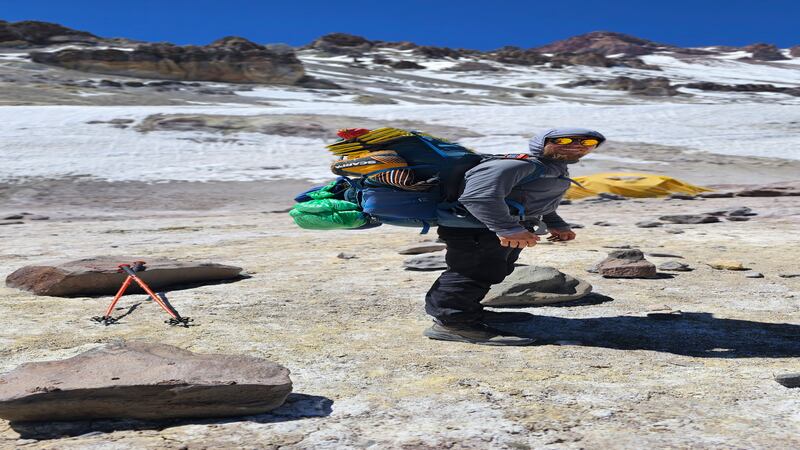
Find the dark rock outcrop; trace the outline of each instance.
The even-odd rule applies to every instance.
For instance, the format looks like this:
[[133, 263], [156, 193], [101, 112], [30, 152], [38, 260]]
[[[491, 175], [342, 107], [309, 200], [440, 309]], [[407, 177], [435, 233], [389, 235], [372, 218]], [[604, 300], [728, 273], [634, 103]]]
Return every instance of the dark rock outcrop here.
[[794, 87], [780, 87], [769, 84], [745, 84], [729, 85], [710, 82], [694, 82], [675, 86], [708, 91], [733, 92], [770, 92], [783, 93], [795, 96], [800, 96], [800, 88]]
[[601, 85], [608, 89], [627, 91], [634, 95], [653, 96], [672, 96], [680, 94], [675, 87], [671, 85], [669, 79], [662, 77], [639, 79], [635, 79], [628, 77], [621, 76], [606, 82]]
[[308, 47], [314, 49], [333, 54], [344, 54], [348, 55], [359, 56], [372, 49], [375, 43], [363, 37], [346, 33], [331, 33], [323, 36], [312, 42]]
[[0, 417], [12, 421], [59, 421], [119, 418], [152, 420], [182, 418], [222, 417], [261, 414], [276, 408], [283, 404], [292, 389], [288, 368], [256, 357], [229, 355], [197, 354], [169, 345], [137, 342], [107, 345], [64, 360], [28, 363], [0, 376]]
[[734, 194], [738, 197], [767, 197], [790, 196], [800, 196], [800, 186], [786, 185], [788, 186], [772, 185], [765, 186], [743, 189]]
[[605, 56], [623, 54], [629, 56], [635, 56], [649, 54], [659, 50], [675, 49], [675, 47], [620, 33], [597, 31], [576, 36], [563, 40], [558, 41], [534, 49], [541, 53], [577, 53], [594, 52]]
[[790, 47], [789, 52], [791, 57], [800, 57], [800, 45], [795, 45], [797, 46]]
[[303, 78], [305, 74], [302, 64], [292, 52], [277, 52], [239, 37], [226, 37], [206, 46], [178, 46], [170, 44], [152, 44], [140, 45], [131, 51], [112, 49], [67, 49], [56, 52], [31, 52], [32, 61], [81, 71], [144, 78], [176, 80], [213, 81], [237, 83], [294, 84]]
[[[65, 297], [115, 294], [127, 276], [118, 272], [118, 265], [144, 259], [127, 256], [103, 256], [73, 261], [60, 261], [46, 264], [25, 266], [8, 275], [5, 282], [8, 287], [22, 289], [38, 295]], [[185, 262], [163, 259], [147, 259], [146, 270], [137, 275], [155, 290], [176, 286], [192, 284], [205, 284], [239, 278], [242, 269], [238, 267], [206, 262]], [[144, 292], [133, 283], [125, 293], [140, 293]]]
[[487, 72], [495, 72], [502, 71], [503, 69], [495, 67], [489, 64], [480, 62], [472, 61], [465, 61], [457, 64], [445, 70], [451, 71], [462, 72], [482, 71]]
[[425, 69], [425, 66], [419, 64], [415, 62], [406, 60], [402, 60], [390, 64], [391, 68], [402, 70], [410, 70]]
[[785, 60], [787, 59], [775, 45], [763, 43], [757, 43], [744, 47], [743, 49], [751, 53], [751, 58], [755, 60], [764, 61], [772, 61]]
[[68, 43], [73, 42], [94, 44], [101, 39], [91, 33], [71, 29], [58, 24], [38, 21], [26, 21], [14, 22], [0, 21], [0, 46], [11, 47], [43, 46], [61, 43]]
[[629, 77], [622, 76], [609, 80], [589, 79], [579, 80], [567, 83], [561, 84], [561, 86], [571, 88], [589, 86], [594, 86], [607, 89], [627, 91], [634, 95], [653, 96], [672, 96], [680, 94], [677, 90], [677, 86], [672, 86], [668, 78], [662, 77], [639, 79], [634, 79]]
[[450, 58], [457, 59], [470, 52], [464, 50], [445, 47], [427, 46], [416, 46], [413, 51], [414, 53], [427, 58], [434, 59], [443, 59]]
[[610, 67], [615, 65], [614, 61], [597, 52], [583, 52], [581, 53], [560, 53], [554, 54], [551, 58], [551, 67], [560, 67], [568, 65], [580, 65], [598, 67]]

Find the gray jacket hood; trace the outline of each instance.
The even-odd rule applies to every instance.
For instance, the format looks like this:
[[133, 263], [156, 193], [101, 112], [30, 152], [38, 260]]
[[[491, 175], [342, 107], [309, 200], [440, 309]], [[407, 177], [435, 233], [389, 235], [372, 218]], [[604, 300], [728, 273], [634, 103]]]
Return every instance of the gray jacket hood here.
[[542, 154], [543, 152], [546, 139], [550, 138], [570, 136], [588, 136], [596, 138], [600, 141], [597, 147], [603, 144], [605, 137], [598, 131], [582, 128], [551, 128], [535, 135], [529, 140], [529, 152], [538, 158], [543, 158]]

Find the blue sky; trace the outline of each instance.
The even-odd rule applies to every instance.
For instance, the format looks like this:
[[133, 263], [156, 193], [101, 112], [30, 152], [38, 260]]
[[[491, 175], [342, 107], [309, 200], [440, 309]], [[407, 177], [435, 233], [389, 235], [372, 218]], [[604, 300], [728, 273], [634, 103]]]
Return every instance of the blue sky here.
[[487, 50], [506, 45], [533, 47], [586, 32], [602, 30], [621, 32], [656, 41], [683, 46], [722, 45], [739, 46], [763, 41], [787, 48], [800, 43], [800, 2], [776, 1], [709, 0], [648, 2], [644, 0], [592, 1], [584, 0], [521, 1], [515, 0], [472, 1], [398, 0], [393, 1], [309, 0], [260, 1], [252, 0], [0, 0], [0, 19], [11, 21], [26, 20], [51, 21], [106, 37], [125, 37], [150, 41], [166, 41], [182, 44], [205, 44], [226, 35], [239, 35], [260, 43], [284, 42], [293, 45], [303, 45], [326, 33], [341, 31], [381, 40], [407, 40], [422, 44]]

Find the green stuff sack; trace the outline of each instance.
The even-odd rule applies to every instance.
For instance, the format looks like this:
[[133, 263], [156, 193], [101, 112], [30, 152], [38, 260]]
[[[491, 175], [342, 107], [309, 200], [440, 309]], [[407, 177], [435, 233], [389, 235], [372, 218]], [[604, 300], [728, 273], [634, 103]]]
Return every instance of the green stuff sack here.
[[358, 228], [365, 225], [369, 222], [367, 215], [358, 210], [358, 205], [354, 203], [342, 200], [327, 198], [329, 199], [312, 200], [296, 204], [289, 213], [297, 225], [305, 229], [323, 230], [338, 229], [347, 229]]

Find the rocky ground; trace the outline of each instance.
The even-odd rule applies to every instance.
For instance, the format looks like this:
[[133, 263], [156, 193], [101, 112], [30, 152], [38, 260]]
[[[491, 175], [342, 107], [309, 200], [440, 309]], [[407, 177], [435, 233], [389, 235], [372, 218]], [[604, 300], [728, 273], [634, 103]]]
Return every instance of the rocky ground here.
[[[7, 274], [24, 265], [50, 259], [115, 254], [210, 260], [244, 267], [251, 277], [237, 282], [166, 293], [181, 313], [195, 319], [193, 328], [173, 328], [163, 323], [166, 314], [143, 296], [124, 297], [117, 314], [126, 314], [118, 325], [104, 327], [88, 319], [101, 313], [111, 298], [51, 298], [0, 287], [0, 372], [25, 362], [69, 357], [106, 342], [128, 339], [162, 342], [200, 353], [240, 354], [267, 358], [291, 369], [295, 389], [287, 404], [273, 413], [252, 417], [160, 423], [128, 421], [26, 425], [0, 421], [0, 447], [5, 448], [417, 448], [787, 448], [800, 445], [800, 392], [775, 383], [773, 376], [798, 371], [800, 324], [800, 278], [780, 277], [799, 272], [792, 255], [800, 248], [800, 197], [671, 200], [655, 199], [575, 203], [560, 207], [565, 219], [582, 225], [576, 241], [564, 244], [543, 243], [522, 253], [521, 264], [549, 265], [591, 282], [599, 296], [568, 304], [526, 309], [532, 318], [511, 328], [540, 340], [540, 345], [524, 348], [497, 348], [431, 341], [420, 334], [430, 322], [422, 310], [424, 294], [438, 273], [404, 271], [397, 249], [426, 237], [411, 229], [387, 227], [355, 232], [311, 232], [297, 229], [283, 211], [308, 183], [96, 183], [50, 180], [47, 185], [3, 185], [3, 214], [29, 212], [50, 218], [1, 226], [0, 273]], [[621, 244], [641, 248], [655, 264], [678, 259], [695, 269], [654, 279], [606, 279], [585, 270]], [[758, 214], [747, 221], [637, 228], [633, 223], [669, 214], [698, 213], [746, 205]], [[718, 259], [738, 260], [765, 278], [747, 278], [742, 271], [714, 270], [705, 263]], [[342, 251], [357, 256], [351, 260], [337, 257]]]

